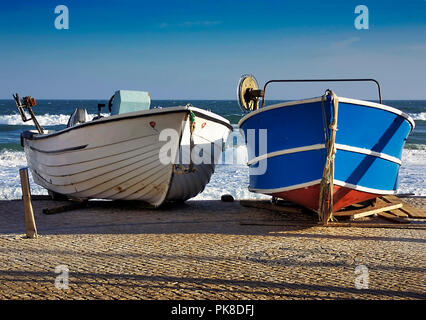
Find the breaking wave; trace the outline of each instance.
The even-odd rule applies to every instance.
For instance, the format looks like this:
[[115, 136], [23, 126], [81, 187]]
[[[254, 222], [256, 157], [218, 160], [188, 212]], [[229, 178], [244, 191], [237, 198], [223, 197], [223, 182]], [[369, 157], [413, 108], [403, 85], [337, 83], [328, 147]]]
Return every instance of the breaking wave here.
[[[44, 114], [42, 115], [36, 115], [38, 122], [42, 126], [66, 125], [71, 115], [59, 114]], [[33, 126], [33, 121], [23, 122], [19, 114], [12, 114], [10, 115], [0, 115], [0, 124], [7, 125], [26, 125]], [[94, 114], [89, 114], [89, 118], [90, 120], [97, 115]], [[104, 116], [107, 114], [101, 114]]]
[[422, 112], [420, 113], [409, 113], [409, 117], [410, 115], [413, 119], [414, 120], [419, 120], [426, 121], [426, 112]]

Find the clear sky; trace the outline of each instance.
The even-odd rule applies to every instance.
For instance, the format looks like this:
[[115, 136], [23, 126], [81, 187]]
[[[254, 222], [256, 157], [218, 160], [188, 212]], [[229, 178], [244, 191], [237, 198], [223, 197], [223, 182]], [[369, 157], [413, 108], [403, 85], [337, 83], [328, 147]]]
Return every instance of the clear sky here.
[[[2, 2], [0, 9], [0, 98], [10, 98], [14, 92], [39, 98], [108, 99], [116, 89], [148, 90], [154, 99], [235, 99], [236, 85], [241, 74], [253, 73], [262, 86], [268, 79], [356, 77], [377, 79], [382, 85], [384, 99], [426, 99], [426, 0], [388, 1], [345, 1], [239, 0], [113, 1], [103, 0], [85, 1], [15, 0]], [[283, 86], [276, 85], [271, 89], [269, 98], [282, 99], [306, 98], [322, 95], [324, 87], [335, 89], [339, 94], [354, 98], [376, 98], [375, 87], [370, 84], [330, 84], [324, 85], [299, 84]], [[66, 5], [69, 10], [69, 30], [57, 30], [54, 23], [57, 16], [54, 11], [57, 5]], [[356, 30], [354, 23], [358, 14], [354, 12], [356, 5], [366, 5], [369, 10], [369, 29]]]

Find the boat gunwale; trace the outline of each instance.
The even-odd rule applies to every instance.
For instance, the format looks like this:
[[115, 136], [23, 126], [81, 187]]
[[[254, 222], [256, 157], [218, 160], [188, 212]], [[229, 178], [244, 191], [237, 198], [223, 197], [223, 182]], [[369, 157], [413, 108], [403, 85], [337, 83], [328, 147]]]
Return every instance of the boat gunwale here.
[[26, 132], [35, 133], [29, 136], [25, 136], [22, 138], [29, 140], [40, 140], [45, 139], [56, 136], [75, 130], [83, 128], [90, 126], [108, 123], [118, 121], [158, 115], [163, 114], [179, 113], [181, 112], [186, 113], [191, 110], [195, 115], [207, 120], [215, 122], [227, 127], [232, 132], [233, 128], [228, 120], [220, 116], [208, 111], [194, 107], [180, 106], [175, 107], [160, 108], [139, 111], [125, 114], [121, 115], [117, 115], [105, 117], [97, 120], [93, 120], [86, 122], [70, 127], [66, 128], [62, 130], [46, 134], [39, 134], [31, 130], [23, 131]]
[[[403, 117], [410, 124], [411, 128], [410, 133], [415, 129], [415, 123], [413, 118], [406, 113], [394, 107], [389, 106], [382, 104], [374, 102], [342, 97], [338, 97], [340, 103], [341, 102], [362, 106], [370, 107], [390, 112]], [[245, 115], [238, 123], [238, 128], [241, 128], [242, 124], [248, 119], [260, 113], [267, 111], [273, 110], [279, 108], [293, 106], [301, 104], [318, 102], [322, 101], [323, 97], [316, 97], [307, 99], [299, 100], [295, 100], [271, 105], [266, 107], [260, 108]]]

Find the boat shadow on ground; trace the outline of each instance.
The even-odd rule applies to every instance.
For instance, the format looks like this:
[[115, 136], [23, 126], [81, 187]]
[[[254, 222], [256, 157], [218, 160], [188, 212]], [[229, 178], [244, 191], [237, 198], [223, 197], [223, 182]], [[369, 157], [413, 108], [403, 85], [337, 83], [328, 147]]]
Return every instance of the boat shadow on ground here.
[[[46, 209], [52, 209], [71, 204], [66, 201], [38, 200], [33, 202], [34, 214], [39, 235], [101, 234], [208, 234], [269, 236], [285, 238], [347, 240], [377, 241], [394, 242], [412, 242], [425, 243], [425, 239], [408, 237], [361, 234], [355, 230], [351, 231], [347, 228], [325, 228], [318, 224], [318, 218], [314, 212], [296, 213], [287, 213], [255, 208], [250, 208], [240, 205], [239, 201], [229, 202], [223, 202], [219, 200], [195, 200], [179, 203], [170, 203], [158, 208], [153, 208], [146, 204], [136, 201], [90, 201], [82, 207], [63, 212], [47, 215], [42, 212]], [[13, 201], [0, 201], [0, 235], [8, 235], [25, 234], [24, 208], [21, 200]], [[321, 228], [322, 232], [318, 232], [317, 228]]]
[[[59, 234], [173, 234], [179, 233], [188, 234], [196, 234], [200, 233], [213, 234], [258, 235], [281, 236], [278, 232], [285, 230], [290, 231], [308, 229], [317, 225], [318, 221], [314, 213], [301, 214], [276, 212], [269, 210], [245, 207], [240, 205], [238, 201], [230, 202], [224, 202], [217, 200], [194, 200], [178, 203], [168, 203], [158, 208], [154, 208], [144, 203], [136, 201], [90, 201], [85, 204], [77, 204], [66, 201], [40, 200], [33, 200], [32, 203], [38, 232], [40, 235]], [[20, 234], [25, 233], [24, 211], [22, 201], [0, 201], [0, 219], [4, 221], [0, 226], [0, 234]], [[63, 209], [70, 205], [68, 210], [50, 214], [42, 213], [48, 211], [53, 212], [59, 208]]]

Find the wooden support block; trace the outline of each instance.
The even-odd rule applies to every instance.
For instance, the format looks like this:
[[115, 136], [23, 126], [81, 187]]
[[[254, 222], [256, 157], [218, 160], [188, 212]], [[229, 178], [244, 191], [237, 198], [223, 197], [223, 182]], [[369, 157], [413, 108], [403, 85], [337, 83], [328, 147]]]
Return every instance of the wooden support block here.
[[401, 199], [394, 195], [386, 195], [388, 196], [384, 196], [380, 197], [380, 199], [385, 201], [389, 203], [396, 202], [402, 202]]
[[406, 206], [405, 204], [404, 207], [405, 208], [400, 209], [404, 212], [411, 218], [420, 219], [426, 219], [426, 212], [420, 209]]
[[410, 223], [410, 221], [400, 217], [394, 215], [389, 212], [378, 212], [377, 215], [393, 222], [398, 223]]
[[288, 203], [276, 204], [271, 203], [269, 200], [241, 200], [239, 201], [241, 205], [247, 207], [251, 207], [260, 209], [264, 209], [281, 212], [286, 213], [301, 213], [306, 209], [296, 206], [298, 205]]
[[401, 203], [390, 204], [386, 202], [380, 201], [379, 202], [380, 198], [375, 206], [369, 206], [361, 209], [349, 210], [340, 211], [333, 213], [333, 216], [337, 217], [348, 216], [352, 218], [352, 219], [356, 219], [376, 214], [382, 212], [393, 210], [397, 209], [402, 208], [403, 204]]
[[406, 214], [411, 218], [422, 219], [426, 219], [426, 211], [418, 208], [415, 208], [411, 206], [405, 202], [401, 201], [398, 197], [392, 195], [390, 196], [384, 196], [380, 198], [389, 203], [390, 203], [398, 201], [403, 203], [403, 208], [399, 209], [404, 213]]
[[27, 238], [37, 238], [37, 231], [34, 216], [31, 200], [31, 196], [30, 189], [28, 173], [28, 168], [21, 168], [19, 171], [21, 183], [22, 193], [22, 197], [24, 205], [25, 226]]
[[398, 217], [403, 218], [407, 218], [410, 216], [407, 214], [403, 211], [401, 211], [405, 208], [404, 207], [397, 209], [389, 211], [389, 212]]

